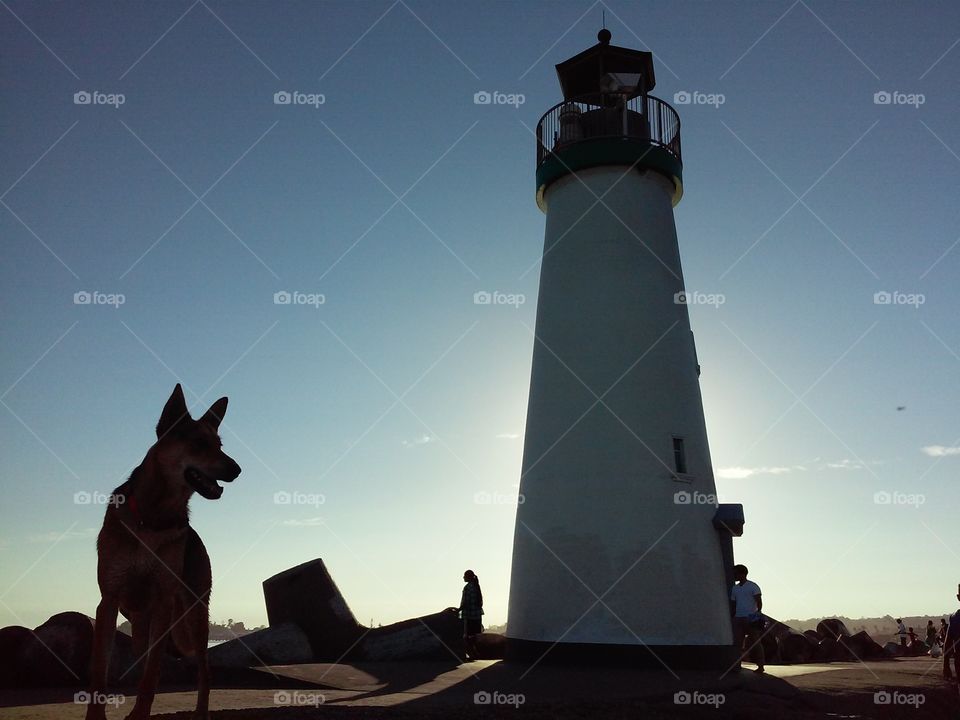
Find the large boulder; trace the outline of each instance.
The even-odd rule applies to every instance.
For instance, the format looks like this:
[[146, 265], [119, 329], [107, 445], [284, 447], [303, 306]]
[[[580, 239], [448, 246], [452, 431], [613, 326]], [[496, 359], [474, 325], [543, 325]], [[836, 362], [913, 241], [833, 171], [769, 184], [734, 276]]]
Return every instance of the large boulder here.
[[26, 627], [18, 626], [9, 626], [0, 629], [0, 688], [18, 687], [24, 684], [20, 660], [21, 653], [26, 644], [32, 639], [32, 631]]
[[765, 662], [770, 663], [788, 662], [781, 657], [781, 653], [780, 642], [782, 638], [795, 632], [791, 627], [767, 615], [763, 615], [764, 621], [764, 628], [761, 633], [761, 644], [764, 650]]
[[850, 637], [851, 634], [842, 621], [836, 618], [826, 618], [819, 622], [816, 629], [819, 634], [824, 637], [829, 637], [836, 640], [842, 637]]
[[855, 662], [859, 659], [857, 654], [849, 645], [846, 641], [849, 639], [841, 637], [836, 643], [834, 658], [835, 660], [845, 662]]
[[[43, 687], [86, 687], [89, 680], [89, 670], [94, 634], [94, 619], [77, 612], [63, 612], [55, 615], [33, 630], [16, 626], [0, 629], [0, 686]], [[138, 671], [133, 667], [137, 660], [134, 653], [130, 636], [118, 631], [114, 634], [108, 678], [111, 684], [133, 684], [139, 677]], [[164, 674], [171, 666], [168, 658], [164, 659]]]
[[780, 658], [782, 662], [790, 664], [810, 662], [814, 655], [817, 646], [805, 635], [798, 632], [792, 632], [781, 635], [778, 640]]
[[823, 636], [815, 630], [807, 630], [802, 633], [815, 644], [819, 644], [819, 643], [823, 638]]
[[842, 637], [837, 641], [849, 650], [855, 659], [863, 660], [870, 659], [874, 659], [882, 656], [884, 652], [882, 647], [877, 643], [873, 639], [866, 631], [861, 631], [849, 637]]
[[79, 612], [63, 612], [55, 615], [33, 630], [30, 638], [21, 646], [18, 661], [22, 675], [22, 683], [27, 686], [61, 686], [80, 687], [86, 684], [93, 640], [94, 620]]
[[783, 636], [796, 632], [793, 628], [769, 616], [763, 615], [765, 623], [764, 628], [764, 632], [768, 635], [776, 639], [778, 639]]
[[212, 667], [243, 668], [266, 665], [279, 665], [308, 663], [313, 661], [312, 647], [306, 634], [294, 623], [285, 623], [253, 632], [211, 648], [208, 653], [209, 662]]
[[831, 662], [838, 659], [838, 643], [833, 637], [825, 637], [819, 644], [814, 656], [814, 662]]
[[504, 635], [493, 633], [482, 633], [476, 637], [476, 648], [479, 659], [502, 659], [505, 657], [507, 640]]
[[930, 647], [923, 641], [919, 639], [909, 644], [907, 650], [910, 655], [915, 656], [924, 655], [928, 653]]
[[292, 568], [271, 577], [262, 583], [269, 624], [272, 627], [290, 623], [297, 625], [305, 634], [311, 645], [314, 659], [336, 661], [357, 642], [363, 631], [321, 559], [315, 559]]
[[456, 657], [462, 657], [463, 647], [462, 633], [463, 625], [456, 611], [448, 609], [428, 616], [403, 621], [382, 627], [370, 629], [354, 652], [350, 654], [351, 659], [375, 661], [426, 659], [452, 660]]

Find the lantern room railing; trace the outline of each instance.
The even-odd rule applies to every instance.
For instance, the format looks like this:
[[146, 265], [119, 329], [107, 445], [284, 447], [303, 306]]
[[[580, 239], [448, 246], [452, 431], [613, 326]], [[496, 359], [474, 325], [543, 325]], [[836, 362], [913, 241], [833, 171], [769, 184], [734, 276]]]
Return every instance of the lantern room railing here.
[[597, 103], [597, 95], [589, 100], [567, 100], [555, 106], [542, 116], [537, 127], [537, 166], [552, 156], [555, 152], [580, 142], [601, 138], [621, 138], [642, 140], [665, 149], [681, 162], [680, 123], [678, 114], [669, 104], [653, 96], [639, 96], [625, 102], [608, 95], [608, 102]]

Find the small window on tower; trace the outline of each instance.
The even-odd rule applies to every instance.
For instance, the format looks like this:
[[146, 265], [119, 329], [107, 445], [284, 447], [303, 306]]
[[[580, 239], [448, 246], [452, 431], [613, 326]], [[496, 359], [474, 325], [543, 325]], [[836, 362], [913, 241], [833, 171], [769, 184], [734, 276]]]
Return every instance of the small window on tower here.
[[673, 448], [675, 471], [679, 474], [683, 475], [687, 473], [687, 466], [683, 438], [673, 437]]

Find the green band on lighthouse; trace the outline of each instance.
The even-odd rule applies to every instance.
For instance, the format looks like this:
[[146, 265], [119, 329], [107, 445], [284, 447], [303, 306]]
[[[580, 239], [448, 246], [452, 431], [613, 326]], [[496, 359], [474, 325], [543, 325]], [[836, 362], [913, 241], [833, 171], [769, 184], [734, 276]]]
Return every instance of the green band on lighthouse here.
[[537, 203], [541, 210], [546, 212], [544, 194], [548, 186], [567, 174], [588, 168], [600, 166], [634, 166], [641, 169], [651, 169], [664, 175], [673, 182], [675, 189], [672, 198], [674, 208], [679, 202], [683, 193], [681, 161], [665, 147], [642, 139], [625, 137], [586, 139], [559, 149], [546, 158], [536, 169]]

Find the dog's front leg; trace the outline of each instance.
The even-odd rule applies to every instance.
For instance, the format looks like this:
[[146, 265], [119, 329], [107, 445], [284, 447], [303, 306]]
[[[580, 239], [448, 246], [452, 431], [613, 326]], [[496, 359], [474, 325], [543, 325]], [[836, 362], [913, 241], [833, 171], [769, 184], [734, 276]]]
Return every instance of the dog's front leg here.
[[203, 649], [198, 648], [198, 653], [196, 658], [198, 667], [198, 693], [196, 709], [193, 720], [208, 720], [209, 716], [209, 697], [210, 685], [209, 666], [206, 647], [201, 648]]
[[107, 688], [107, 680], [110, 658], [117, 625], [118, 607], [116, 601], [104, 596], [97, 607], [95, 624], [94, 637], [89, 673], [90, 693], [86, 714], [86, 720], [105, 720], [104, 700]]
[[167, 637], [171, 626], [172, 616], [172, 608], [169, 603], [163, 603], [149, 614], [149, 646], [143, 672], [138, 689], [137, 699], [133, 709], [125, 720], [145, 720], [149, 718], [153, 700], [158, 686], [161, 667], [167, 644]]

